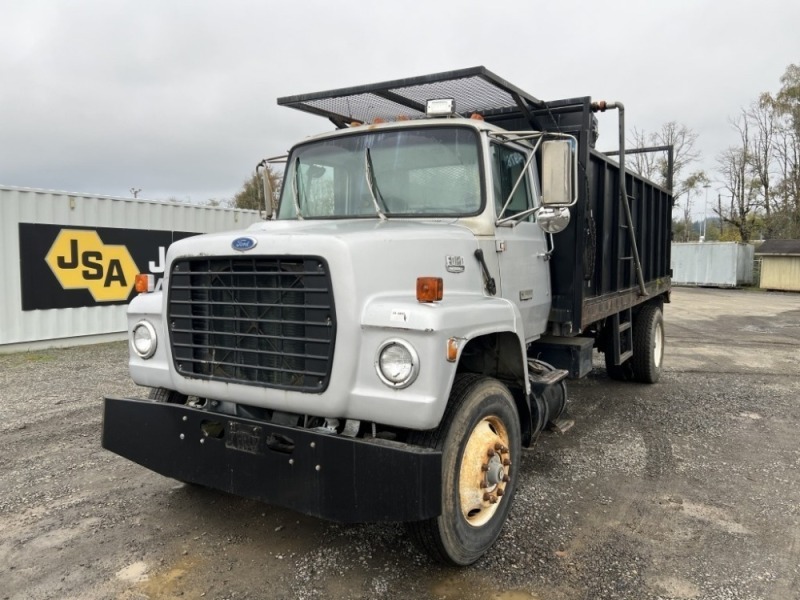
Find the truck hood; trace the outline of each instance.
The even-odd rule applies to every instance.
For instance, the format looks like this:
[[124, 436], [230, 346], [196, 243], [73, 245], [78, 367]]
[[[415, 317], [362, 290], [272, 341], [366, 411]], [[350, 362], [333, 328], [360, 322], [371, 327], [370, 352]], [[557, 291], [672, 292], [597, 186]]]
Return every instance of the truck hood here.
[[383, 240], [426, 239], [471, 239], [474, 235], [465, 227], [458, 224], [457, 220], [414, 221], [389, 219], [384, 221], [373, 219], [352, 219], [350, 220], [295, 220], [267, 221], [253, 224], [246, 230], [248, 234], [261, 239], [262, 236], [329, 236], [352, 239], [365, 238], [372, 242]]
[[[391, 297], [415, 302], [417, 277], [442, 277], [444, 284], [445, 300], [455, 294], [484, 294], [484, 286], [480, 266], [474, 255], [479, 240], [470, 230], [455, 221], [360, 220], [272, 221], [254, 224], [245, 231], [226, 232], [188, 238], [171, 244], [167, 256], [167, 278], [176, 259], [204, 256], [226, 257], [235, 256], [319, 256], [328, 264], [338, 313], [355, 327], [360, 323], [363, 309], [372, 299]], [[256, 244], [249, 250], [237, 251], [232, 248], [232, 241], [244, 237], [252, 238]], [[491, 252], [487, 257], [491, 271], [495, 270], [496, 259]]]
[[[335, 282], [347, 271], [353, 277], [357, 272], [362, 278], [366, 275], [374, 284], [366, 287], [387, 292], [397, 287], [392, 281], [405, 274], [414, 278], [403, 282], [403, 290], [414, 289], [416, 276], [451, 276], [447, 269], [448, 257], [452, 257], [451, 263], [461, 263], [466, 267], [460, 271], [474, 271], [479, 274], [477, 262], [472, 255], [478, 246], [477, 239], [471, 231], [456, 221], [427, 221], [358, 219], [329, 221], [311, 220], [268, 221], [252, 225], [247, 230], [211, 234], [184, 239], [170, 246], [167, 258], [168, 265], [178, 258], [203, 256], [304, 255], [320, 256], [328, 262]], [[244, 237], [252, 238], [256, 243], [250, 250], [237, 251], [232, 248], [232, 241]]]

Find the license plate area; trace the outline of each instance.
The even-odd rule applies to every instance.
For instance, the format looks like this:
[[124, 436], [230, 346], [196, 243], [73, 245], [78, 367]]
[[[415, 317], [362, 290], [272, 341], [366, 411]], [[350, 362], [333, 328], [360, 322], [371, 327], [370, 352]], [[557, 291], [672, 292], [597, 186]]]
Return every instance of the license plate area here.
[[262, 427], [238, 422], [229, 421], [225, 438], [225, 444], [226, 448], [252, 454], [263, 454], [263, 448], [261, 442], [263, 435]]

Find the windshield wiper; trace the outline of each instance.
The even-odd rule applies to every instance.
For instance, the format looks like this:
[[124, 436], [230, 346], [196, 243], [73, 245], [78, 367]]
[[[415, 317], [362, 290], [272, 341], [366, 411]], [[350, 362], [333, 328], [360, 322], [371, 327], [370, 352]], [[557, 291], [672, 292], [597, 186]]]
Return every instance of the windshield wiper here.
[[371, 157], [370, 149], [366, 147], [365, 158], [366, 168], [365, 170], [367, 183], [374, 205], [376, 211], [381, 220], [386, 220], [386, 206], [374, 177], [374, 169]]
[[292, 187], [293, 201], [297, 217], [300, 220], [304, 220], [300, 208], [299, 200], [300, 180], [300, 159], [298, 155], [295, 160], [294, 165], [294, 176], [292, 180]]

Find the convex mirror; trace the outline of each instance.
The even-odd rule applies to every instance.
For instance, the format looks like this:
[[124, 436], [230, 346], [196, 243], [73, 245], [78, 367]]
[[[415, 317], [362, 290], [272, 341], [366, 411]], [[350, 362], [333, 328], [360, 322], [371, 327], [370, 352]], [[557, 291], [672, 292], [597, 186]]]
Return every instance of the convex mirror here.
[[536, 222], [543, 231], [549, 234], [555, 234], [561, 232], [569, 225], [570, 219], [570, 212], [568, 208], [564, 207], [543, 207], [536, 212]]

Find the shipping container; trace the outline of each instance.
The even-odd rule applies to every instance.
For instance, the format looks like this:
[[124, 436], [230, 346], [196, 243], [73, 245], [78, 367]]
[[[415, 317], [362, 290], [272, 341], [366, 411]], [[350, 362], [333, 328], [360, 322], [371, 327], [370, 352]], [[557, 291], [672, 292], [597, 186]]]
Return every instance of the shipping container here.
[[43, 346], [63, 346], [97, 341], [126, 332], [126, 305], [133, 294], [133, 279], [136, 273], [152, 273], [157, 282], [160, 277], [165, 249], [171, 241], [199, 233], [243, 229], [260, 219], [258, 212], [198, 205], [4, 186], [0, 186], [0, 226], [3, 261], [0, 265], [0, 279], [4, 282], [0, 307], [0, 352]]
[[753, 284], [754, 246], [737, 242], [700, 242], [696, 243], [672, 243], [672, 258], [673, 284], [678, 285], [718, 287], [735, 287]]

